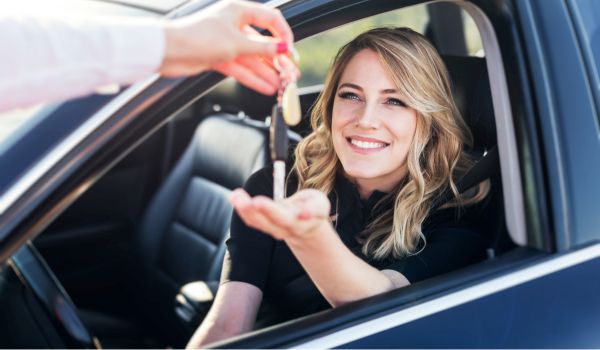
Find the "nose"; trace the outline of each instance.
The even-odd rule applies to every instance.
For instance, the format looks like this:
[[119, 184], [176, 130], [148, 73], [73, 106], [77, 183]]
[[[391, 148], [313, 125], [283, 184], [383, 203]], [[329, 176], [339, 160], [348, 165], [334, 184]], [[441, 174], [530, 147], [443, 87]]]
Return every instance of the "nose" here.
[[366, 103], [363, 108], [357, 111], [356, 122], [356, 126], [361, 128], [368, 129], [377, 129], [380, 122], [375, 109], [374, 105], [370, 103]]

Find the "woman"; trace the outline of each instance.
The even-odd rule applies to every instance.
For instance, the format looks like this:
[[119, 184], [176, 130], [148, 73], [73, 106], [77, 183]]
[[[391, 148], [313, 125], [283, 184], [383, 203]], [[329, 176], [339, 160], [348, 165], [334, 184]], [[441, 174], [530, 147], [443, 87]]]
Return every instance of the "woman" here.
[[[292, 317], [376, 295], [484, 259], [485, 242], [467, 222], [458, 220], [459, 209], [481, 201], [489, 190], [486, 182], [464, 195], [457, 194], [455, 183], [471, 164], [462, 148], [470, 143], [471, 136], [453, 101], [447, 70], [437, 52], [423, 36], [407, 28], [380, 28], [363, 33], [342, 48], [336, 57], [311, 117], [313, 132], [296, 147], [294, 163], [287, 184], [288, 198], [280, 202], [272, 202], [272, 171], [269, 167], [258, 172], [249, 179], [244, 190], [238, 189], [230, 197], [235, 210], [221, 284], [212, 309], [188, 345], [195, 347], [252, 329], [260, 304], [264, 298], [272, 308]], [[448, 187], [454, 191], [454, 200], [433, 212], [429, 212], [434, 201]]]

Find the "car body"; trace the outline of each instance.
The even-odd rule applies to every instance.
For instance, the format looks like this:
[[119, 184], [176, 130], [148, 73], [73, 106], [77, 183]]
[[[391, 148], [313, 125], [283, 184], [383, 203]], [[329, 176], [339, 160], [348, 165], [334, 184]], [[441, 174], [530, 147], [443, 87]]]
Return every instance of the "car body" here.
[[[600, 347], [600, 273], [600, 184], [600, 45], [600, 4], [593, 0], [450, 1], [473, 17], [482, 39], [495, 118], [500, 163], [506, 231], [515, 247], [487, 261], [404, 288], [213, 344], [219, 347], [267, 348], [300, 347], [320, 348], [521, 347]], [[96, 95], [47, 107], [4, 150], [0, 159], [0, 258], [5, 261], [0, 280], [3, 347], [94, 347], [93, 336], [79, 318], [68, 293], [94, 298], [82, 301], [102, 308], [101, 288], [115, 289], [113, 273], [121, 268], [130, 250], [132, 226], [139, 222], [147, 203], [174, 165], [200, 120], [216, 110], [258, 116], [268, 115], [273, 99], [251, 95], [234, 85], [223, 85], [209, 92], [223, 77], [213, 73], [182, 79], [165, 79], [155, 76], [112, 95]], [[352, 21], [403, 7], [425, 3], [417, 0], [299, 0], [270, 2], [281, 9], [300, 40]], [[154, 9], [150, 16], [178, 16], [199, 10], [209, 2], [178, 3], [170, 13]], [[318, 90], [304, 89], [303, 101], [313, 101]], [[115, 13], [130, 7], [107, 4]], [[41, 255], [31, 248], [35, 244]]]

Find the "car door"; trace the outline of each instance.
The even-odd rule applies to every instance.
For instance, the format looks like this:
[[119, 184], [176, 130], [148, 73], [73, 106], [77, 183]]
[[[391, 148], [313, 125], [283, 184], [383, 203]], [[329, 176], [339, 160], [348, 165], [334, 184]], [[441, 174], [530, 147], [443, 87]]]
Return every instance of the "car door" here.
[[[516, 154], [504, 154], [519, 163], [502, 162], [503, 180], [508, 176], [518, 176], [523, 182], [510, 184], [508, 191], [522, 194], [524, 246], [469, 270], [451, 274], [359, 303], [282, 326], [261, 334], [251, 334], [235, 341], [218, 343], [217, 347], [395, 348], [548, 347], [597, 347], [600, 343], [596, 328], [600, 307], [600, 284], [597, 273], [600, 262], [598, 185], [594, 181], [599, 175], [598, 81], [597, 20], [597, 4], [589, 1], [550, 1], [542, 3], [534, 1], [496, 2], [474, 1], [460, 4], [475, 20], [483, 38], [497, 119], [498, 128], [507, 127], [513, 136]], [[519, 212], [507, 212], [507, 220], [519, 220]], [[335, 21], [344, 22], [345, 16], [338, 12]], [[505, 205], [509, 205], [511, 193], [505, 193]], [[369, 10], [357, 6], [356, 11], [363, 13]], [[326, 16], [321, 13], [320, 20], [327, 23]]]

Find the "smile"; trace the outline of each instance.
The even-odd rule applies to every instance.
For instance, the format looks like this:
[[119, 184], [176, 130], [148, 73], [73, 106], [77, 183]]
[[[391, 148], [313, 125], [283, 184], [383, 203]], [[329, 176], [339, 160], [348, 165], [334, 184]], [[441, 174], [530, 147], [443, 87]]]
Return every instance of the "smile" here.
[[360, 139], [353, 137], [348, 137], [347, 140], [349, 142], [353, 149], [363, 151], [375, 151], [380, 150], [386, 148], [389, 144], [378, 140], [361, 138]]

